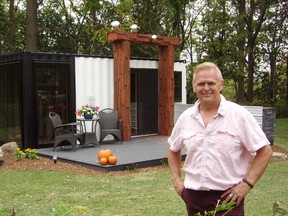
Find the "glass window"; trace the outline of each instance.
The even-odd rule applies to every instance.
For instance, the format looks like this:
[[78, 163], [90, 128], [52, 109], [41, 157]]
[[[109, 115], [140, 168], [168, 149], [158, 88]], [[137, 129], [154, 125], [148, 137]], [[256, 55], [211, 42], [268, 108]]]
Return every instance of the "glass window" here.
[[63, 123], [66, 123], [68, 118], [68, 94], [69, 96], [68, 88], [68, 84], [69, 64], [61, 63], [52, 63], [34, 63], [35, 71], [35, 83], [37, 96], [36, 97], [37, 106], [38, 132], [38, 145], [44, 144], [48, 144], [54, 141], [54, 129], [50, 119], [49, 118], [49, 112], [54, 112], [60, 115]]
[[181, 102], [182, 100], [182, 73], [180, 72], [174, 72], [174, 99], [175, 102]]
[[21, 61], [16, 62], [2, 63], [0, 66], [0, 102], [1, 100], [0, 107], [0, 145], [1, 145], [7, 142], [16, 141], [20, 148], [22, 146], [21, 123], [21, 91], [20, 93], [21, 87]]

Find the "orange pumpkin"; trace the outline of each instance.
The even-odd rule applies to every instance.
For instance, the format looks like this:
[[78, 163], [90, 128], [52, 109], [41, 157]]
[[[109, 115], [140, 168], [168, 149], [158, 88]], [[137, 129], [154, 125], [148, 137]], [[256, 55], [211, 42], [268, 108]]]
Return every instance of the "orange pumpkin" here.
[[112, 151], [109, 149], [103, 149], [99, 151], [98, 154], [98, 160], [100, 161], [101, 158], [106, 158], [108, 160], [109, 157], [112, 156]]
[[103, 157], [104, 158], [100, 158], [100, 160], [99, 160], [101, 165], [105, 165], [109, 162], [108, 161], [107, 159]]
[[110, 156], [108, 159], [108, 163], [111, 165], [115, 165], [117, 162], [117, 157], [114, 155]]

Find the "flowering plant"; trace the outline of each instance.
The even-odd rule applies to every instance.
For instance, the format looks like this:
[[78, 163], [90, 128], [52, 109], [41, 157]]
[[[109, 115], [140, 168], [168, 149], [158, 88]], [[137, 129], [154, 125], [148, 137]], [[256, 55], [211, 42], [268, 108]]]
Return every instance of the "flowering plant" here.
[[77, 116], [83, 116], [84, 114], [93, 115], [97, 114], [99, 109], [100, 108], [98, 106], [94, 106], [96, 107], [87, 104], [86, 105], [82, 105], [81, 107], [77, 109], [75, 113], [76, 113]]
[[32, 149], [28, 148], [24, 150], [19, 149], [21, 148], [16, 148], [15, 155], [17, 159], [27, 158], [32, 159], [30, 160], [36, 159], [38, 158], [37, 154], [37, 150], [36, 149]]

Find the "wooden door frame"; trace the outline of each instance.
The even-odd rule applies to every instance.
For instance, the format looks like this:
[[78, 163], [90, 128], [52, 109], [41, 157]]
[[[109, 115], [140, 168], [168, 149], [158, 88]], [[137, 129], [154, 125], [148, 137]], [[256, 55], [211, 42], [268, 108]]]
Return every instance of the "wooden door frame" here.
[[157, 36], [157, 40], [152, 40], [152, 34], [141, 34], [130, 32], [126, 32], [116, 29], [108, 33], [108, 41], [113, 43], [114, 63], [114, 109], [118, 110], [119, 116], [122, 120], [122, 137], [123, 141], [131, 141], [130, 96], [130, 44], [134, 43], [150, 45], [157, 45], [159, 52], [159, 72], [158, 76], [159, 86], [159, 104], [158, 102], [159, 120], [158, 131], [159, 135], [170, 135], [174, 125], [174, 46], [179, 46], [179, 39], [176, 37], [165, 37]]

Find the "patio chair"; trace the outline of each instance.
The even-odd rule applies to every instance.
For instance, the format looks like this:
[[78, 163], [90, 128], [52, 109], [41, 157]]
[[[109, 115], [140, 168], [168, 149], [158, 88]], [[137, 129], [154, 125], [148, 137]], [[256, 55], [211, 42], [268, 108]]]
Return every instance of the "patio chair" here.
[[54, 112], [50, 112], [49, 114], [49, 118], [51, 119], [54, 129], [55, 138], [53, 152], [57, 146], [62, 147], [67, 145], [67, 142], [71, 144], [74, 151], [75, 153], [75, 149], [77, 144], [77, 140], [79, 141], [81, 146], [83, 146], [83, 138], [82, 127], [81, 123], [77, 122], [62, 124], [62, 122], [61, 118], [58, 114]]
[[118, 112], [115, 110], [111, 108], [106, 108], [100, 111], [99, 112], [99, 118], [98, 122], [100, 123], [100, 144], [101, 144], [106, 136], [110, 134], [111, 135], [115, 138], [113, 139], [120, 141], [122, 145], [121, 126], [121, 120], [119, 120]]

